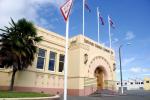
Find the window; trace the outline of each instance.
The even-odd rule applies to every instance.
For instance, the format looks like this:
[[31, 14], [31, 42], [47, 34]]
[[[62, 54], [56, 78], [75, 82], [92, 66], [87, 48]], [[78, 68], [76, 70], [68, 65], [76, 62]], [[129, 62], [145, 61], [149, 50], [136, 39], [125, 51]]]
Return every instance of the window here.
[[130, 82], [131, 86], [133, 83], [134, 82]]
[[141, 82], [137, 83], [140, 84], [140, 83]]
[[39, 69], [43, 69], [45, 61], [45, 54], [46, 50], [39, 48], [38, 56], [37, 65], [38, 70]]
[[59, 72], [62, 72], [64, 68], [64, 58], [65, 56], [61, 54], [60, 53], [59, 60]]
[[56, 53], [51, 51], [49, 56], [50, 56], [49, 64], [48, 68], [49, 70], [54, 71], [55, 65]]
[[116, 84], [119, 85], [119, 83]]
[[143, 84], [143, 82], [140, 83]]
[[127, 85], [127, 83], [124, 84]]
[[149, 81], [146, 81], [146, 83], [149, 83]]

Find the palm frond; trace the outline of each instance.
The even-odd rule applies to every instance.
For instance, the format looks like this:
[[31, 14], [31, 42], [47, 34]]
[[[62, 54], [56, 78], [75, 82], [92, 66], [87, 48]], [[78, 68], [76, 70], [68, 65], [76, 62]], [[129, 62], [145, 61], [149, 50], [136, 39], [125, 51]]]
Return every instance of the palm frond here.
[[22, 70], [26, 68], [30, 65], [31, 65], [33, 60], [34, 60], [34, 56], [37, 50], [35, 43], [42, 41], [42, 36], [37, 36], [36, 28], [34, 27], [33, 23], [30, 22], [25, 19], [24, 18], [17, 21], [17, 23], [14, 22], [12, 18], [10, 23], [11, 27], [5, 27], [5, 29], [0, 29], [2, 32], [3, 30], [3, 34], [0, 35], [1, 36], [1, 40], [0, 42], [2, 42], [0, 52], [0, 56], [4, 58], [2, 61], [3, 65], [5, 65], [7, 67], [12, 67], [19, 70]]

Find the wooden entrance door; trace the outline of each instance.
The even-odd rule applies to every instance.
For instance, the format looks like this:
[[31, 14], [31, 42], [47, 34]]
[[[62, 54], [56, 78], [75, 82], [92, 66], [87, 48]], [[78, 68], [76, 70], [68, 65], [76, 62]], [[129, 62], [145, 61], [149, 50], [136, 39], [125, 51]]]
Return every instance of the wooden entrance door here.
[[95, 76], [97, 79], [97, 89], [100, 90], [98, 89], [103, 89], [104, 85], [104, 77], [103, 70], [98, 67], [95, 71]]

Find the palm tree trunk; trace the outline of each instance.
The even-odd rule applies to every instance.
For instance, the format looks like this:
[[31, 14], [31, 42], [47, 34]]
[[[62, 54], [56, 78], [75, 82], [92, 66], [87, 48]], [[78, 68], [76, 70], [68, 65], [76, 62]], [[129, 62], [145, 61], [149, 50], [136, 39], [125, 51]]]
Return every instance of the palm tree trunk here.
[[13, 91], [14, 84], [15, 76], [15, 75], [17, 71], [17, 69], [13, 68], [12, 79], [11, 77], [11, 82], [10, 86], [9, 91]]

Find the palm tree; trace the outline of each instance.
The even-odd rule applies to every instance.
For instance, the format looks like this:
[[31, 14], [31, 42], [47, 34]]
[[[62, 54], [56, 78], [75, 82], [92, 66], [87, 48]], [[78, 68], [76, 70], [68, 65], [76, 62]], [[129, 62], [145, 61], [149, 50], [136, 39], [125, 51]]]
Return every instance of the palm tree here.
[[4, 66], [6, 68], [12, 68], [12, 75], [11, 82], [9, 90], [12, 91], [13, 89], [15, 77], [16, 72], [19, 71], [26, 69], [30, 64], [31, 66], [34, 59], [34, 56], [36, 52], [37, 46], [36, 48], [36, 43], [40, 42], [42, 39], [42, 37], [37, 36], [37, 34], [36, 29], [32, 23], [23, 18], [17, 21], [19, 22], [15, 23], [12, 18], [11, 20], [10, 27], [6, 27], [5, 25], [5, 29], [0, 29], [0, 30], [4, 33], [0, 34], [0, 55], [1, 63], [0, 65]]

